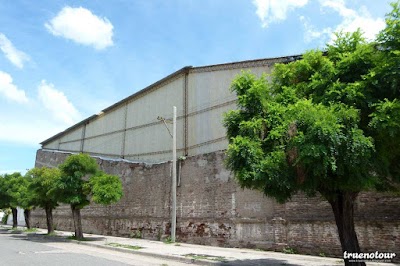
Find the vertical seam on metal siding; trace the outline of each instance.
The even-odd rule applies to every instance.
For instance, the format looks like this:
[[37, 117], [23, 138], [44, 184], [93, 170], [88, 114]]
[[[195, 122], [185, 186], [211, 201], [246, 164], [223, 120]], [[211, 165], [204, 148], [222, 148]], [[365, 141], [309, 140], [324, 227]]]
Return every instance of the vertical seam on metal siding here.
[[81, 136], [81, 143], [80, 152], [83, 152], [84, 148], [84, 143], [86, 132], [86, 125], [88, 124], [84, 123]]
[[187, 156], [188, 154], [188, 83], [189, 73], [188, 69], [185, 73], [184, 78], [184, 155]]
[[125, 154], [125, 149], [126, 135], [127, 121], [127, 117], [128, 103], [125, 104], [124, 117], [124, 124], [122, 140], [121, 149], [121, 158], [123, 158], [124, 160]]

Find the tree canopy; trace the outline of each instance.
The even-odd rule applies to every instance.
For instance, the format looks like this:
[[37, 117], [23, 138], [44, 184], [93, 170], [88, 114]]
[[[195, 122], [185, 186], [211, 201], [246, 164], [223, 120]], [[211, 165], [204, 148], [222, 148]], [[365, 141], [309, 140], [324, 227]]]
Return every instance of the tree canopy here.
[[97, 163], [95, 159], [86, 154], [77, 154], [68, 156], [66, 160], [59, 167], [61, 171], [61, 177], [58, 183], [58, 187], [60, 194], [60, 200], [65, 203], [75, 206], [80, 209], [89, 204], [90, 202], [88, 197], [91, 191], [88, 185], [88, 179], [99, 171]]
[[32, 180], [28, 188], [32, 195], [32, 200], [34, 205], [43, 208], [47, 208], [49, 207], [53, 209], [57, 207], [59, 199], [58, 192], [56, 185], [60, 178], [61, 174], [59, 168], [54, 168], [43, 167], [39, 168], [34, 168], [29, 170], [26, 175], [28, 177]]
[[90, 198], [96, 203], [107, 205], [119, 201], [123, 194], [121, 181], [118, 176], [109, 175], [99, 170], [98, 165], [95, 159], [86, 154], [75, 154], [67, 157], [67, 159], [59, 167], [61, 171], [61, 177], [57, 185], [59, 193], [59, 197], [60, 201], [65, 203], [70, 204], [73, 216], [75, 228], [75, 238], [83, 238], [80, 210], [90, 203]]
[[122, 184], [118, 176], [110, 175], [104, 173], [100, 173], [90, 178], [89, 183], [91, 188], [92, 200], [96, 203], [106, 205], [119, 201], [123, 194]]
[[353, 212], [353, 205], [355, 198], [360, 191], [374, 188], [380, 190], [398, 190], [400, 179], [400, 79], [400, 45], [399, 2], [392, 4], [393, 10], [387, 16], [385, 28], [374, 42], [367, 42], [360, 31], [352, 33], [338, 33], [334, 43], [327, 45], [326, 51], [312, 50], [303, 54], [302, 59], [288, 63], [276, 64], [270, 76], [265, 75], [259, 78], [248, 72], [243, 73], [234, 80], [231, 88], [237, 95], [238, 109], [229, 112], [225, 115], [224, 122], [229, 140], [227, 155], [227, 167], [233, 171], [238, 181], [242, 187], [261, 190], [265, 194], [283, 203], [300, 190], [310, 196], [320, 193], [331, 203], [335, 216], [343, 249], [357, 251], [359, 248], [354, 229]]
[[24, 194], [23, 193], [24, 188], [23, 188], [26, 183], [23, 177], [19, 172], [17, 172], [10, 174], [6, 174], [3, 176], [2, 189], [5, 195], [5, 198], [1, 201], [3, 201], [4, 207], [14, 208], [18, 207], [20, 202], [23, 198]]
[[1, 177], [0, 175], [0, 209], [3, 209], [10, 208], [11, 198], [7, 191], [8, 190], [7, 185], [8, 187], [7, 180], [3, 174]]
[[380, 76], [387, 74], [376, 71], [389, 67], [386, 58], [396, 57], [400, 58], [400, 54], [380, 48], [382, 44], [366, 42], [359, 31], [349, 34], [338, 34], [336, 42], [328, 46], [326, 54], [317, 50], [306, 52], [302, 59], [288, 64], [276, 64], [269, 81], [265, 75], [259, 78], [250, 73], [243, 73], [232, 82], [232, 90], [237, 93], [239, 109], [227, 112], [224, 122], [230, 142], [228, 152], [228, 167], [234, 171], [240, 183], [245, 187], [262, 189], [266, 194], [283, 202], [299, 190], [311, 195], [318, 191], [328, 197], [338, 190], [361, 191], [370, 188], [386, 189], [397, 188], [395, 183], [400, 181], [399, 161], [400, 157], [400, 117], [399, 86], [394, 91], [392, 83], [381, 82]]
[[75, 236], [78, 238], [83, 238], [80, 210], [86, 206], [92, 201], [99, 204], [107, 205], [119, 201], [123, 194], [122, 182], [118, 176], [109, 175], [99, 169], [97, 162], [95, 159], [86, 154], [75, 154], [67, 157], [64, 163], [60, 164], [58, 168], [50, 168], [44, 167], [31, 169], [22, 177], [20, 173], [6, 174], [0, 178], [0, 208], [11, 208], [13, 211], [14, 226], [16, 226], [17, 216], [16, 210], [17, 206], [24, 208], [26, 224], [29, 229], [30, 223], [29, 218], [31, 209], [35, 207], [42, 207], [46, 212], [48, 234], [54, 231], [52, 211], [61, 203], [70, 204], [73, 216], [75, 228]]
[[0, 208], [11, 208], [13, 216], [13, 227], [17, 227], [17, 207], [21, 205], [29, 202], [28, 195], [26, 191], [27, 180], [18, 172], [3, 175], [0, 179]]
[[27, 172], [26, 177], [31, 180], [28, 189], [30, 193], [31, 197], [31, 202], [33, 205], [44, 209], [46, 213], [46, 220], [47, 224], [48, 234], [54, 233], [53, 218], [52, 212], [59, 204], [60, 198], [58, 189], [57, 185], [59, 181], [61, 176], [61, 171], [57, 168], [52, 168], [42, 167], [40, 168], [33, 168]]

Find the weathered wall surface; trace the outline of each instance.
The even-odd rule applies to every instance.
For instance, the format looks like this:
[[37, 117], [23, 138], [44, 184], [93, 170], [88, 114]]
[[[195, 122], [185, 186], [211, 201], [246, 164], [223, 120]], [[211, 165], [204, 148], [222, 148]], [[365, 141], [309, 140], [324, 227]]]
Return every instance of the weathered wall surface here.
[[[289, 246], [303, 253], [339, 255], [341, 251], [333, 216], [329, 204], [319, 198], [307, 198], [299, 194], [286, 204], [279, 204], [257, 192], [241, 189], [233, 179], [231, 174], [223, 166], [224, 152], [215, 152], [187, 158], [181, 165], [180, 184], [177, 190], [177, 240], [183, 242], [222, 246], [279, 249]], [[162, 239], [169, 235], [170, 223], [171, 163], [166, 163], [149, 165], [124, 161], [113, 161], [96, 158], [102, 169], [109, 173], [120, 176], [124, 187], [124, 196], [119, 203], [106, 207], [92, 204], [82, 211], [83, 225], [85, 233], [93, 233], [124, 236], [136, 235], [148, 239]], [[356, 228], [362, 248], [367, 251], [390, 251], [400, 254], [400, 198], [376, 193], [363, 193], [358, 198], [355, 211], [356, 219]], [[36, 166], [56, 166], [66, 158], [67, 153], [39, 150], [36, 159]], [[71, 211], [67, 205], [57, 208], [54, 214], [57, 229], [72, 229]], [[46, 225], [44, 211], [37, 210], [32, 213], [33, 224], [45, 228]]]

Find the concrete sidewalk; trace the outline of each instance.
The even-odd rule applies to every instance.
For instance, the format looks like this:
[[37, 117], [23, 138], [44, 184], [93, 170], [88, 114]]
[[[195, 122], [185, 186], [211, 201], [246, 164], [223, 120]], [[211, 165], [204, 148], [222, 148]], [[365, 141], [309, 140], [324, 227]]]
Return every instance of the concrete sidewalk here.
[[[328, 265], [343, 265], [343, 259], [304, 255], [288, 254], [277, 252], [260, 251], [247, 249], [231, 248], [226, 248], [198, 245], [182, 243], [165, 243], [160, 241], [99, 235], [89, 234], [85, 234], [85, 241], [68, 240], [67, 237], [71, 237], [74, 233], [63, 231], [56, 231], [56, 237], [63, 238], [67, 241], [72, 241], [78, 244], [120, 251], [120, 252], [133, 253], [183, 262], [190, 264], [201, 265], [248, 266], [257, 265], [313, 265], [317, 266]], [[371, 262], [366, 265], [376, 266], [380, 265], [385, 266], [398, 265], [400, 264]], [[36, 232], [28, 234], [45, 235], [48, 230], [38, 229]], [[3, 228], [9, 228], [11, 231], [11, 226], [3, 226]], [[26, 229], [21, 227], [21, 230]]]

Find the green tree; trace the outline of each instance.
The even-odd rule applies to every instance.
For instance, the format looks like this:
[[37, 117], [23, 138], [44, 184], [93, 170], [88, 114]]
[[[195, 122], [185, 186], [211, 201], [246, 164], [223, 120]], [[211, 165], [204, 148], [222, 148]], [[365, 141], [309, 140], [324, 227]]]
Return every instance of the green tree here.
[[20, 177], [19, 194], [18, 202], [18, 206], [24, 209], [24, 214], [25, 224], [28, 230], [29, 229], [31, 228], [31, 212], [34, 207], [35, 207], [32, 196], [33, 196], [32, 192], [30, 191], [29, 186], [32, 180], [29, 176], [25, 175]]
[[[268, 82], [265, 76], [258, 78], [249, 73], [243, 73], [232, 82], [232, 89], [237, 95], [238, 110], [229, 111], [223, 119], [229, 139], [227, 154], [227, 167], [233, 171], [236, 178], [242, 187], [260, 190], [266, 195], [275, 198], [279, 202], [286, 202], [294, 193], [302, 192], [309, 196], [320, 194], [330, 203], [333, 211], [343, 252], [361, 252], [354, 226], [354, 203], [357, 196], [361, 191], [372, 189], [386, 190], [397, 190], [400, 179], [399, 163], [400, 157], [400, 104], [399, 75], [383, 73], [391, 68], [397, 72], [399, 64], [388, 66], [387, 59], [398, 63], [400, 53], [397, 46], [386, 41], [392, 40], [398, 43], [399, 40], [389, 28], [395, 28], [389, 23], [378, 39], [379, 43], [367, 43], [359, 31], [351, 34], [338, 34], [334, 44], [328, 45], [326, 55], [320, 51], [310, 51], [304, 54], [302, 59], [286, 64], [276, 64]], [[388, 15], [389, 22], [396, 19], [396, 35], [399, 31], [399, 11], [397, 2], [392, 13]]]
[[25, 176], [23, 176], [17, 172], [12, 174], [7, 174], [3, 176], [0, 181], [0, 206], [7, 207], [11, 208], [13, 216], [13, 227], [17, 227], [17, 207], [20, 207], [24, 209], [25, 226], [29, 229], [31, 228], [30, 219], [30, 213], [34, 206], [32, 200], [32, 195], [28, 188], [31, 180]]
[[58, 184], [59, 193], [62, 202], [70, 204], [74, 221], [75, 233], [75, 237], [78, 239], [82, 239], [83, 235], [80, 210], [90, 203], [90, 198], [97, 203], [107, 205], [119, 201], [122, 196], [122, 184], [119, 178], [120, 177], [108, 175], [98, 169], [97, 163], [95, 159], [86, 154], [78, 154], [74, 155], [70, 155], [59, 167], [61, 171], [61, 178]]
[[52, 213], [54, 209], [58, 206], [59, 197], [59, 193], [57, 189], [57, 184], [60, 180], [61, 174], [60, 170], [57, 168], [52, 168], [42, 167], [40, 168], [34, 168], [28, 171], [26, 175], [30, 182], [28, 189], [30, 193], [31, 197], [31, 204], [42, 208], [45, 210], [48, 233], [49, 234], [54, 232], [53, 214]]
[[25, 186], [25, 181], [19, 172], [16, 172], [12, 174], [6, 174], [1, 178], [0, 187], [1, 192], [0, 203], [0, 208], [11, 208], [13, 217], [13, 228], [16, 228], [18, 226], [17, 217], [17, 208], [20, 202], [19, 202], [22, 197], [22, 192], [24, 184]]
[[386, 28], [379, 33], [377, 40], [377, 46], [381, 52], [377, 54], [377, 63], [367, 77], [369, 84], [371, 84], [371, 93], [373, 97], [379, 99], [379, 101], [374, 102], [374, 111], [371, 115], [371, 120], [370, 125], [372, 129], [372, 133], [376, 141], [375, 144], [378, 154], [384, 155], [377, 162], [376, 167], [380, 172], [388, 177], [379, 189], [384, 189], [398, 187], [397, 182], [400, 175], [400, 141], [400, 118], [400, 103], [399, 99], [400, 91], [400, 0], [392, 4], [392, 11], [386, 17]]
[[8, 187], [7, 180], [4, 175], [1, 175], [0, 178], [0, 209], [4, 209], [9, 210], [11, 207], [10, 202], [11, 204], [11, 196], [7, 193]]

